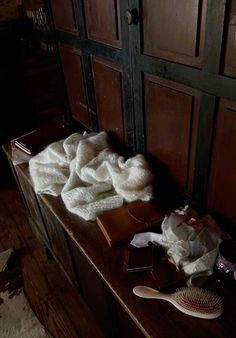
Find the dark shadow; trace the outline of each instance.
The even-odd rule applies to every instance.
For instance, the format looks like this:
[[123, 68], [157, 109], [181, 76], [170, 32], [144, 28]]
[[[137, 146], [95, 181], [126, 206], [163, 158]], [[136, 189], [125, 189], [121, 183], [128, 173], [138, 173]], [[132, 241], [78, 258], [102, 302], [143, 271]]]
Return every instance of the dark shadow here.
[[147, 154], [145, 157], [150, 165], [152, 173], [154, 174], [155, 178], [154, 186], [155, 202], [156, 203], [169, 211], [170, 210], [177, 207], [182, 202], [181, 195], [181, 191], [172, 178], [166, 167], [152, 155]]

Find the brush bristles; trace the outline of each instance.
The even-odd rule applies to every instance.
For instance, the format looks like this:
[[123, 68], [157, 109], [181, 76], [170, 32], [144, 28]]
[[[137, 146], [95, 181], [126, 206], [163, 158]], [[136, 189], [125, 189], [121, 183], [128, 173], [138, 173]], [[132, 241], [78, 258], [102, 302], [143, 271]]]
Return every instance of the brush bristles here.
[[190, 311], [197, 312], [195, 313], [212, 314], [222, 312], [222, 304], [221, 300], [218, 295], [212, 292], [205, 289], [194, 287], [184, 287], [180, 289], [175, 293], [175, 299], [178, 304], [184, 308]]

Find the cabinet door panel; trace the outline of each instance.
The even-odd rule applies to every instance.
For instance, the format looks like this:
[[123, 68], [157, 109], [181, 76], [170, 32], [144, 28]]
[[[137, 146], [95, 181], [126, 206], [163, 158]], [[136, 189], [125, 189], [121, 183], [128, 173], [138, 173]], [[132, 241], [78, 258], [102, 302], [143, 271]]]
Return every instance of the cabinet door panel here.
[[60, 45], [60, 51], [62, 64], [67, 90], [72, 116], [77, 120], [86, 126], [90, 125], [87, 103], [86, 96], [84, 78], [82, 64], [81, 56], [81, 52], [78, 50], [65, 45]]
[[53, 14], [54, 24], [56, 29], [69, 32], [70, 33], [76, 33], [77, 28], [76, 25], [75, 17], [73, 0], [51, 0], [51, 6]]
[[88, 261], [80, 251], [74, 242], [70, 241], [71, 250], [78, 280], [78, 285], [83, 297], [93, 312], [95, 317], [106, 337], [120, 337], [120, 334], [118, 334], [118, 329], [116, 321], [115, 312], [114, 314], [115, 308], [113, 297], [99, 276], [97, 272], [95, 272], [91, 265]]
[[191, 195], [195, 155], [197, 126], [199, 106], [199, 100], [197, 91], [173, 82], [161, 79], [154, 76], [145, 75], [145, 115], [146, 137], [146, 144], [148, 153], [154, 156], [167, 169], [176, 183], [187, 193]]
[[[28, 213], [32, 230], [36, 236], [39, 240], [43, 239], [44, 243], [48, 246], [49, 246], [49, 242], [48, 237], [43, 220], [41, 214], [39, 207], [38, 201], [35, 193], [32, 187], [26, 179], [21, 173], [20, 170], [17, 170], [17, 167], [15, 167], [18, 180], [19, 180], [20, 188], [22, 192], [24, 198]], [[37, 235], [40, 234], [40, 236]]]
[[88, 38], [94, 40], [102, 42], [106, 44], [111, 45], [117, 47], [121, 45], [120, 36], [120, 28], [119, 23], [120, 19], [119, 10], [119, 0], [84, 0], [85, 13]]
[[72, 281], [76, 280], [75, 279], [73, 264], [71, 260], [69, 249], [67, 244], [66, 237], [65, 233], [61, 225], [58, 220], [55, 216], [46, 206], [44, 202], [40, 202], [40, 205], [45, 222], [50, 240], [53, 252], [61, 265], [62, 265], [63, 269]]
[[236, 141], [236, 102], [230, 102], [222, 99], [219, 106], [216, 125], [213, 149], [213, 153], [211, 167], [209, 187], [208, 205], [211, 210], [219, 213], [235, 223], [236, 221], [236, 210], [235, 206], [236, 194], [236, 161], [235, 157]]
[[122, 78], [122, 71], [121, 66], [114, 63], [108, 62], [104, 60], [93, 57], [92, 60], [92, 64], [94, 83], [97, 112], [99, 128], [103, 130], [109, 131], [113, 133], [120, 140], [118, 141], [124, 142], [124, 130], [123, 107], [123, 101]]
[[200, 67], [202, 63], [202, 51], [205, 27], [206, 5], [206, 1], [196, 0], [143, 0], [143, 48], [145, 54], [151, 55], [181, 63], [192, 65]]
[[226, 53], [224, 70], [224, 74], [229, 76], [236, 77], [236, 0], [232, 0], [231, 5], [230, 12], [230, 16], [228, 24], [228, 32], [226, 48]]

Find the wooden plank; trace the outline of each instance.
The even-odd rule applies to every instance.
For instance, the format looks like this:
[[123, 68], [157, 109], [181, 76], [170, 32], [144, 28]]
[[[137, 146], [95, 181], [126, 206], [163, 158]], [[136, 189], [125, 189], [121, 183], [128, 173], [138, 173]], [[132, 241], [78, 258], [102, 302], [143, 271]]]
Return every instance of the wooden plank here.
[[214, 135], [211, 166], [211, 169], [209, 177], [208, 206], [211, 212], [217, 213], [226, 218], [227, 220], [226, 224], [229, 223], [235, 224], [236, 220], [236, 211], [234, 202], [236, 198], [236, 182], [235, 178], [236, 164], [235, 158], [236, 134], [236, 102], [233, 102], [225, 100], [220, 100], [216, 115], [217, 115], [214, 131]]
[[51, 6], [53, 14], [54, 22], [55, 27], [60, 30], [67, 31], [72, 34], [76, 34], [77, 32], [77, 24], [75, 18], [74, 7], [73, 0], [51, 0]]
[[86, 21], [87, 33], [88, 38], [92, 40], [99, 41], [105, 44], [117, 47], [121, 47], [120, 32], [120, 21], [119, 0], [102, 0], [102, 4], [100, 0], [88, 0], [84, 2], [85, 17]]
[[[94, 320], [90, 310], [66, 278], [56, 263], [48, 260], [42, 247], [35, 240], [25, 214], [24, 206], [16, 186], [9, 187], [0, 188], [0, 230], [1, 234], [0, 241], [0, 245], [4, 250], [10, 247], [14, 246], [19, 254], [21, 259], [21, 265], [25, 292], [33, 310], [39, 319], [52, 334], [55, 338], [99, 337], [103, 337], [102, 333]], [[11, 212], [14, 207], [14, 213]]]
[[82, 58], [82, 54], [80, 50], [70, 47], [64, 44], [60, 44], [59, 49], [61, 58], [62, 66], [64, 73], [64, 79], [66, 83], [67, 88], [67, 92], [70, 104], [72, 115], [76, 120], [78, 120], [86, 126], [89, 127], [90, 125], [89, 117], [88, 113], [87, 100], [85, 88], [85, 82], [83, 70]]
[[197, 128], [199, 111], [199, 100], [200, 102], [199, 92], [191, 88], [183, 86], [175, 82], [168, 81], [157, 77], [144, 74], [145, 103], [145, 115], [146, 147], [147, 153], [157, 160], [155, 167], [153, 166], [158, 174], [160, 165], [167, 170], [168, 174], [171, 175], [171, 179], [177, 186], [183, 192], [188, 196], [192, 196], [192, 182], [195, 158]]
[[223, 35], [224, 23], [226, 0], [208, 0], [207, 12], [206, 31], [205, 43], [204, 54], [204, 63], [203, 67], [204, 71], [215, 73], [218, 74], [219, 70], [221, 58], [221, 48]]
[[210, 162], [210, 156], [212, 139], [213, 129], [213, 123], [215, 116], [215, 97], [204, 93], [201, 95], [199, 119], [198, 137], [198, 141], [196, 153], [195, 171], [194, 176], [193, 197], [194, 201], [198, 204], [198, 206], [203, 208], [206, 207], [206, 199], [209, 170]]
[[[97, 117], [100, 130], [104, 130], [110, 133], [110, 137], [113, 144], [117, 147], [120, 143], [124, 143], [124, 136], [125, 130], [124, 126], [123, 109], [124, 105], [123, 100], [123, 71], [121, 65], [119, 64], [108, 62], [103, 59], [92, 57], [92, 64], [93, 76], [97, 110]], [[112, 114], [112, 120], [111, 117], [111, 112]]]
[[225, 49], [223, 73], [228, 76], [236, 78], [236, 46], [235, 41], [236, 27], [235, 23], [236, 19], [236, 1], [232, 0], [227, 2], [228, 8], [228, 14], [227, 31], [226, 44]]
[[[69, 317], [72, 321], [76, 327], [77, 331], [84, 337], [94, 337], [99, 338], [103, 337], [103, 335], [95, 322], [93, 317], [87, 306], [80, 296], [73, 289], [68, 287], [68, 283], [63, 276], [63, 272], [59, 271], [55, 264], [48, 264], [46, 268], [46, 275], [51, 288], [59, 295], [59, 300], [63, 306]], [[77, 319], [80, 318], [80, 320]], [[83, 323], [83, 325], [80, 324]]]
[[168, 0], [164, 1], [148, 0], [142, 0], [143, 20], [143, 45], [144, 53], [150, 55], [176, 62], [198, 67], [200, 68], [202, 64], [203, 45], [205, 32], [206, 4], [205, 0], [201, 1], [197, 0]]

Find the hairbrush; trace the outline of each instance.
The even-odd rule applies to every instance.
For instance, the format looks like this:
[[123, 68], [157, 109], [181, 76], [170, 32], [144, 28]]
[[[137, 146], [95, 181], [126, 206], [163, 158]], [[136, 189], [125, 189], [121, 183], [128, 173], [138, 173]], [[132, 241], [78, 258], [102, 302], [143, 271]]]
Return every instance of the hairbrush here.
[[195, 317], [209, 319], [217, 318], [221, 315], [223, 311], [223, 307], [222, 302], [219, 296], [212, 292], [208, 290], [202, 288], [194, 287], [183, 287], [179, 289], [175, 292], [170, 294], [163, 293], [156, 290], [152, 288], [144, 286], [137, 286], [133, 288], [133, 293], [138, 296], [143, 298], [147, 298], [160, 299], [166, 300], [173, 304], [177, 309], [184, 313]]

